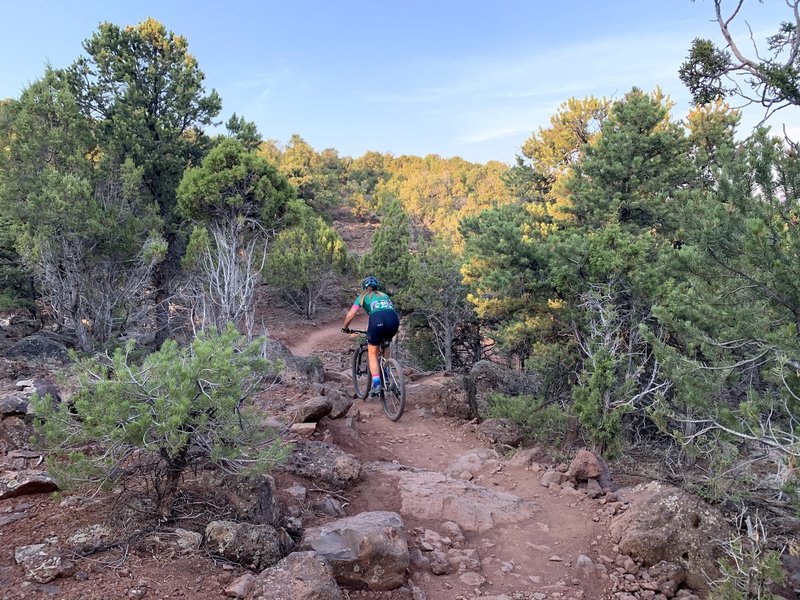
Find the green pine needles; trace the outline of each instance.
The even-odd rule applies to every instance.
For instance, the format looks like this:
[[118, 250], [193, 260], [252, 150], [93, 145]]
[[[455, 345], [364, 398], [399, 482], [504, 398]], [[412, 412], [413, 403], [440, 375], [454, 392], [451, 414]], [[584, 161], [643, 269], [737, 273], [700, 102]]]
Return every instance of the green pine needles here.
[[221, 332], [212, 329], [200, 333], [187, 347], [181, 347], [173, 340], [168, 340], [162, 347], [139, 362], [134, 359], [135, 344], [118, 349], [108, 361], [91, 360], [81, 363], [80, 389], [72, 402], [55, 406], [47, 399], [36, 400], [37, 430], [46, 446], [53, 451], [48, 460], [48, 469], [64, 486], [123, 483], [127, 489], [144, 493], [158, 518], [169, 518], [182, 475], [188, 467], [209, 462], [230, 473], [255, 474], [268, 470], [285, 457], [288, 451], [275, 432], [264, 428], [246, 402], [258, 389], [265, 376], [274, 371], [275, 366], [263, 359], [259, 340], [249, 342], [230, 325]]

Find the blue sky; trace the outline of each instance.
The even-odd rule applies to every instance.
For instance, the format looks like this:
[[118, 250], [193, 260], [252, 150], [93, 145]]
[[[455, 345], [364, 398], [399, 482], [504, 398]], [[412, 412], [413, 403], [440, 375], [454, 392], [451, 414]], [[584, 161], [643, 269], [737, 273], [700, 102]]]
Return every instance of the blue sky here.
[[[478, 162], [497, 160], [512, 162], [522, 143], [541, 126], [546, 126], [560, 103], [572, 96], [620, 97], [634, 85], [649, 91], [659, 84], [677, 103], [674, 114], [681, 118], [688, 108], [689, 97], [676, 74], [695, 36], [719, 40], [711, 0], [579, 0], [406, 0], [402, 2], [330, 0], [188, 2], [175, 0], [119, 2], [89, 0], [70, 2], [32, 0], [3, 6], [4, 23], [0, 37], [0, 97], [16, 97], [26, 85], [41, 75], [46, 62], [62, 68], [82, 53], [81, 42], [92, 35], [101, 20], [133, 25], [151, 16], [188, 38], [190, 50], [198, 59], [208, 86], [222, 94], [224, 119], [234, 112], [256, 122], [263, 137], [285, 142], [296, 132], [318, 150], [334, 147], [343, 155], [358, 156], [369, 150], [403, 154], [455, 156]], [[788, 17], [784, 2], [747, 0], [743, 15], [756, 33], [772, 33], [777, 22]], [[792, 131], [800, 131], [798, 109], [785, 109], [770, 123], [779, 130], [784, 120]], [[762, 113], [750, 110], [744, 123], [751, 127]]]

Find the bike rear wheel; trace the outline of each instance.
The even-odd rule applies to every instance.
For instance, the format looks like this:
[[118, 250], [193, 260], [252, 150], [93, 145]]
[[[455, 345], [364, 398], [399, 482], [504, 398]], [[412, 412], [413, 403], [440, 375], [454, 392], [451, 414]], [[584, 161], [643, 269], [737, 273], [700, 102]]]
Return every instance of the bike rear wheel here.
[[370, 390], [371, 380], [367, 349], [367, 345], [363, 344], [356, 349], [353, 355], [352, 366], [352, 376], [353, 384], [356, 396], [361, 399], [365, 399]]
[[401, 366], [397, 360], [391, 358], [383, 360], [382, 379], [382, 387], [381, 400], [385, 414], [390, 420], [396, 421], [400, 418], [404, 411], [406, 395], [405, 384], [405, 377]]

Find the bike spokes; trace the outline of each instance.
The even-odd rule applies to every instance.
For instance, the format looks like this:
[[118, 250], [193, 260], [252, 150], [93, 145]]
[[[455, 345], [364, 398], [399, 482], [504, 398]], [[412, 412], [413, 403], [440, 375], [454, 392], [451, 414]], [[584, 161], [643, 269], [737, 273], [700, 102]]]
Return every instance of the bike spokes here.
[[403, 412], [405, 404], [405, 381], [403, 373], [399, 363], [393, 359], [388, 359], [384, 361], [383, 378], [383, 386], [381, 398], [384, 410], [387, 416], [390, 420], [395, 421], [399, 419]]
[[352, 371], [352, 376], [355, 392], [357, 397], [363, 399], [368, 395], [371, 383], [371, 375], [369, 369], [368, 358], [366, 346], [360, 346], [355, 352], [353, 356]]

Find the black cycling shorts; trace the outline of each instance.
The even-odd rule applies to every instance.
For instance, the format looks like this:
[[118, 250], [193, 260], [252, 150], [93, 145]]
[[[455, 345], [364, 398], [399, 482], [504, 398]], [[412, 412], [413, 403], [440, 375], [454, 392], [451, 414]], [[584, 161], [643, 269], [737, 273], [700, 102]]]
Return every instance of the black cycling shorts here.
[[399, 315], [393, 310], [383, 310], [370, 314], [367, 332], [367, 342], [371, 345], [378, 345], [383, 341], [388, 341], [392, 339], [399, 329]]

